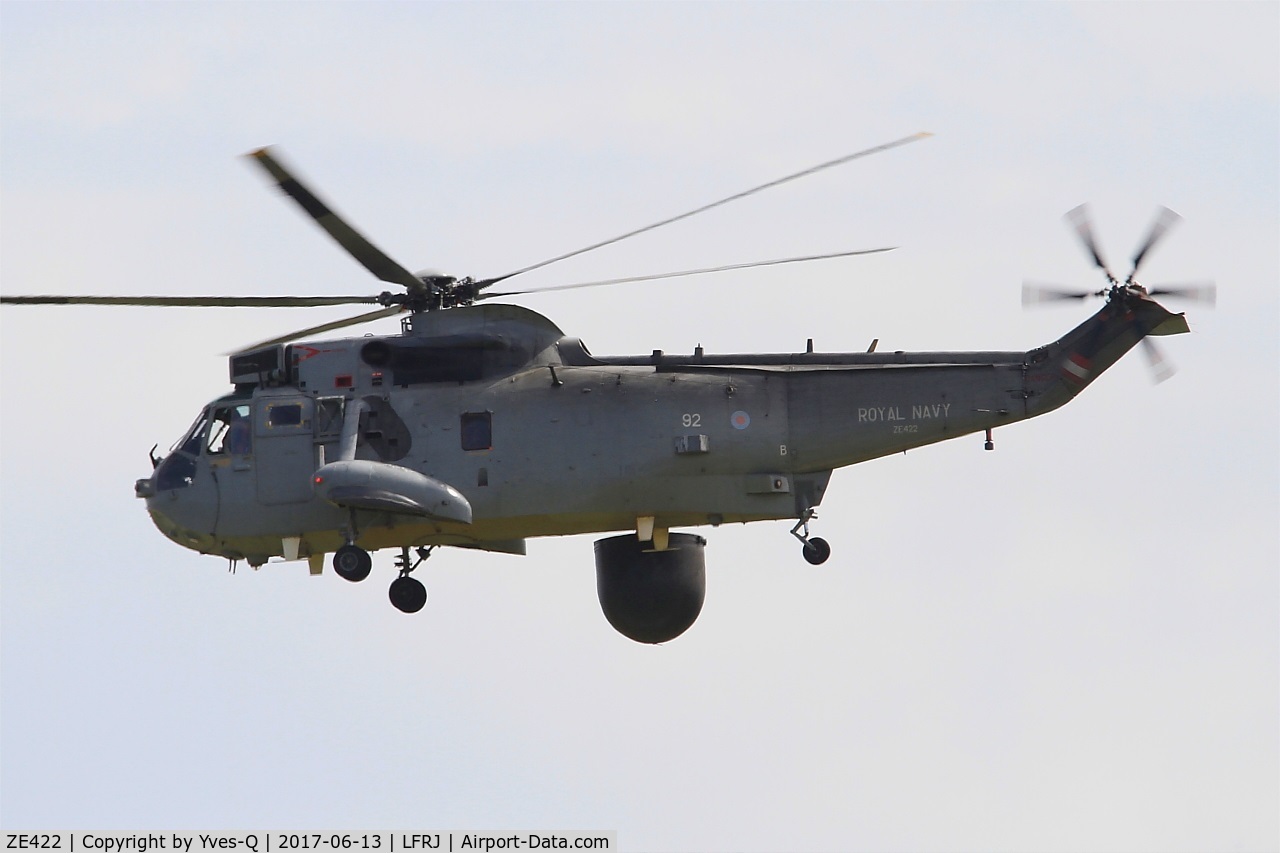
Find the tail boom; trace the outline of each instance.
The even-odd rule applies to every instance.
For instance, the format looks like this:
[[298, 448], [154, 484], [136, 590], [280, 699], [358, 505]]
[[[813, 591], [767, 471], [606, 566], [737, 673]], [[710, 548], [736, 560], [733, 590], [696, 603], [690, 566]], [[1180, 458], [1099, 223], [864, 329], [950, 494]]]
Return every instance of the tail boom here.
[[787, 377], [791, 461], [797, 472], [832, 469], [1003, 426], [1046, 413], [1065, 405], [1147, 336], [1188, 332], [1184, 315], [1171, 313], [1136, 289], [1124, 288], [1125, 294], [1114, 295], [1103, 308], [1058, 340], [1027, 352], [902, 353], [876, 366], [892, 369], [867, 369], [870, 365], [831, 365], [821, 369], [794, 367]]

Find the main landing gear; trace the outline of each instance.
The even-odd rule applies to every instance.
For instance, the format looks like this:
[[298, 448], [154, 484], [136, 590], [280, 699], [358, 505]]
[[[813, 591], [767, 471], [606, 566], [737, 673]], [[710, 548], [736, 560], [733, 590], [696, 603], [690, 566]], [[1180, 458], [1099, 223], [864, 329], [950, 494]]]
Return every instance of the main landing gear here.
[[813, 508], [807, 508], [801, 513], [799, 521], [789, 532], [802, 543], [802, 554], [805, 560], [813, 565], [819, 565], [825, 563], [831, 554], [831, 548], [825, 539], [818, 537], [810, 537], [808, 521], [817, 516]]
[[[400, 575], [392, 583], [389, 590], [389, 599], [396, 608], [405, 613], [416, 613], [424, 607], [428, 596], [425, 586], [415, 578], [408, 576], [429, 557], [435, 546], [416, 548], [417, 559], [412, 558], [408, 547], [403, 548], [395, 563]], [[368, 552], [349, 542], [334, 553], [333, 568], [340, 577], [352, 582], [364, 581], [370, 573], [373, 560]]]
[[395, 561], [400, 573], [397, 579], [392, 582], [389, 591], [389, 598], [394, 607], [406, 613], [415, 613], [422, 609], [427, 599], [427, 591], [422, 583], [408, 575], [430, 556], [435, 546], [416, 548], [417, 559], [412, 561], [408, 547], [403, 547], [401, 555]]
[[369, 553], [363, 549], [353, 544], [345, 544], [335, 552], [333, 559], [334, 572], [347, 581], [358, 582], [367, 578], [371, 571], [372, 565], [372, 559]]
[[350, 525], [342, 531], [347, 542], [335, 552], [332, 563], [335, 573], [347, 581], [358, 582], [367, 578], [372, 568], [372, 558], [368, 552], [354, 544], [359, 535], [355, 510], [350, 510]]

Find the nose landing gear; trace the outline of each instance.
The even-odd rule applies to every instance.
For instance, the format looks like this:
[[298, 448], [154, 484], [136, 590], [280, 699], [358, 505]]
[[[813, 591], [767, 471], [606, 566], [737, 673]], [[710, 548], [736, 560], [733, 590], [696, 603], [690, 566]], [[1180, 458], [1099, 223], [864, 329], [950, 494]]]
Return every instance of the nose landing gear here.
[[400, 572], [399, 577], [392, 582], [389, 591], [389, 600], [399, 610], [406, 613], [416, 613], [422, 609], [427, 599], [426, 587], [418, 580], [409, 576], [416, 568], [430, 556], [435, 546], [416, 548], [417, 560], [410, 558], [409, 547], [403, 547], [401, 555], [396, 560], [396, 566]]
[[818, 537], [810, 537], [808, 521], [817, 516], [813, 508], [807, 508], [801, 514], [799, 520], [789, 533], [794, 536], [802, 543], [802, 554], [805, 560], [812, 565], [820, 565], [826, 562], [831, 554], [831, 548], [825, 539]]

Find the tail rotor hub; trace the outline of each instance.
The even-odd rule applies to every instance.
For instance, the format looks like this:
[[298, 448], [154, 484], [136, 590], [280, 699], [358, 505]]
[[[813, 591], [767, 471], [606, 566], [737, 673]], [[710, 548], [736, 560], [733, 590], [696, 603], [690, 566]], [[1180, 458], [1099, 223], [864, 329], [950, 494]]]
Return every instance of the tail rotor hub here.
[[[1181, 218], [1169, 208], [1160, 208], [1145, 238], [1134, 254], [1132, 270], [1123, 281], [1114, 276], [1105, 261], [1095, 235], [1087, 205], [1081, 205], [1064, 215], [1075, 230], [1088, 256], [1107, 278], [1108, 287], [1095, 291], [1079, 291], [1024, 282], [1022, 303], [1026, 306], [1052, 301], [1101, 297], [1125, 311], [1126, 318], [1134, 318], [1136, 302], [1154, 303], [1153, 297], [1158, 295], [1190, 299], [1211, 303], [1215, 300], [1216, 290], [1211, 283], [1191, 285], [1145, 287], [1136, 280], [1137, 272], [1153, 248]], [[1134, 325], [1156, 382], [1163, 381], [1173, 375], [1173, 368], [1150, 337], [1151, 329], [1145, 327], [1139, 318]]]

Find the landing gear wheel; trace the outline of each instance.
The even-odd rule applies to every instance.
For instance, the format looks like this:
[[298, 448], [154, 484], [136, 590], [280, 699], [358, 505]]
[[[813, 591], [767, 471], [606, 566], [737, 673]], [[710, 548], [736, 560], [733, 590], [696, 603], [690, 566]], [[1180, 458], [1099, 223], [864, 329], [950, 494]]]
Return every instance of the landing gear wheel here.
[[813, 565], [819, 565], [825, 563], [830, 556], [831, 552], [831, 547], [825, 540], [819, 537], [814, 537], [805, 542], [802, 552], [805, 560]]
[[425, 586], [416, 579], [406, 576], [402, 576], [393, 581], [389, 590], [389, 599], [396, 608], [405, 613], [414, 613], [420, 611], [426, 603], [427, 593]]
[[372, 559], [369, 553], [354, 545], [348, 544], [339, 548], [333, 558], [333, 569], [338, 575], [348, 581], [357, 582], [364, 580], [370, 573], [372, 566]]

